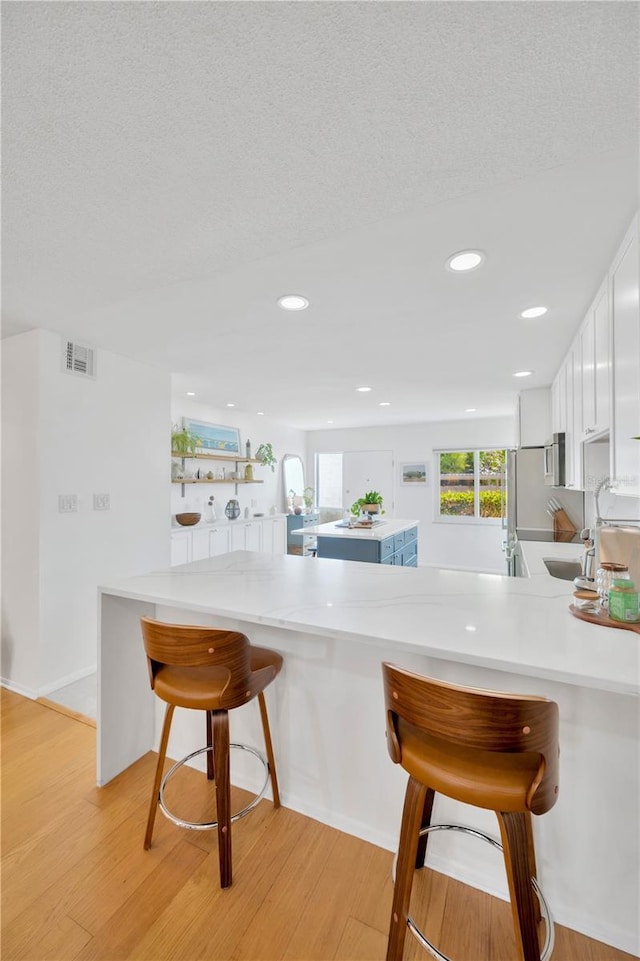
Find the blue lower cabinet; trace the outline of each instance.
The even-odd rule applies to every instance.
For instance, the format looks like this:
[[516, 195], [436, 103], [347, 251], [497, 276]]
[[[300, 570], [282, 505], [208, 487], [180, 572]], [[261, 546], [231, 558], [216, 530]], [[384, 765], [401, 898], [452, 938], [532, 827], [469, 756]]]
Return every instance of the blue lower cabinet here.
[[319, 513], [308, 513], [310, 514], [292, 515], [287, 515], [287, 553], [302, 554], [311, 539], [298, 535], [293, 534], [292, 531], [302, 529], [309, 526], [317, 525], [319, 520]]
[[380, 541], [376, 540], [360, 540], [347, 538], [319, 536], [317, 540], [317, 556], [327, 558], [386, 564], [391, 565], [417, 567], [417, 527], [412, 529], [393, 535]]

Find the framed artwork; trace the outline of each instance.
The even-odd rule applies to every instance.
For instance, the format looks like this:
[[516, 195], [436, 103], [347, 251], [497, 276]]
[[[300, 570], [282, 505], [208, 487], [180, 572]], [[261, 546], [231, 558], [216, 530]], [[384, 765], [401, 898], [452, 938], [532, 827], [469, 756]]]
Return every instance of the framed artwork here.
[[403, 485], [426, 485], [428, 478], [426, 462], [413, 462], [411, 463], [404, 463], [400, 465], [401, 471], [400, 483]]
[[201, 442], [197, 449], [198, 453], [216, 453], [232, 455], [241, 453], [240, 446], [240, 432], [237, 428], [211, 424], [183, 417], [182, 422], [183, 427], [199, 437]]

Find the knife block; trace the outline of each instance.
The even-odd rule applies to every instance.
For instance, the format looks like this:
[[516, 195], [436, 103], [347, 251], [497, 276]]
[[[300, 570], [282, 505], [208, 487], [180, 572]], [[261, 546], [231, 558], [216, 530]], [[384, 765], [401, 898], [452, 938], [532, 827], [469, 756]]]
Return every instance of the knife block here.
[[553, 514], [554, 542], [572, 542], [577, 530], [564, 510], [560, 509]]

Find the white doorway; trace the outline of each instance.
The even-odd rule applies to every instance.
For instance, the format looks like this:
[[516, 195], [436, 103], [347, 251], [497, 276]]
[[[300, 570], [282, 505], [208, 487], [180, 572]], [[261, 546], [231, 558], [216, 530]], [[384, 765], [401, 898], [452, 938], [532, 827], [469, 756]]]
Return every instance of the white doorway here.
[[393, 451], [347, 451], [343, 453], [342, 470], [342, 485], [343, 507], [349, 509], [354, 502], [368, 491], [375, 490], [381, 493], [383, 497], [383, 508], [386, 514], [393, 517], [394, 512]]

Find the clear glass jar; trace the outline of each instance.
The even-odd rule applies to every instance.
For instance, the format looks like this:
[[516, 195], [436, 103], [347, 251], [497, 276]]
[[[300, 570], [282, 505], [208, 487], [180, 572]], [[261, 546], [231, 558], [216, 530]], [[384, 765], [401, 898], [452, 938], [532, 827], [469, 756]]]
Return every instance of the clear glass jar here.
[[598, 570], [596, 574], [596, 587], [601, 607], [605, 610], [608, 610], [609, 600], [609, 591], [612, 585], [614, 579], [629, 579], [629, 573], [628, 566], [620, 563], [610, 562], [603, 562]]

